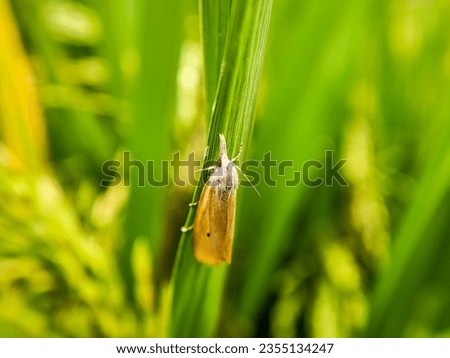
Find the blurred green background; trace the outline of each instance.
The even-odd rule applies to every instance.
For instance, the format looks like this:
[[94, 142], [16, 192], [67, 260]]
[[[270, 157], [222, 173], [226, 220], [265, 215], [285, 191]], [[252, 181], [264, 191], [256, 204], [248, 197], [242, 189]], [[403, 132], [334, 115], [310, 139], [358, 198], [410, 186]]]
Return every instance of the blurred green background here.
[[[269, 150], [274, 160], [292, 160], [298, 170], [306, 160], [324, 160], [325, 150], [333, 150], [335, 159], [347, 159], [342, 171], [350, 186], [285, 187], [283, 178], [273, 171], [276, 188], [260, 183], [261, 198], [249, 187], [239, 189], [233, 263], [228, 267], [202, 269], [196, 262], [189, 272], [174, 263], [192, 259], [190, 251], [177, 249], [194, 187], [137, 187], [133, 170], [130, 183], [102, 188], [102, 162], [122, 159], [126, 149], [137, 159], [161, 162], [180, 150], [182, 159], [192, 150], [201, 160], [227, 33], [235, 0], [217, 1], [198, 1], [132, 0], [0, 0], [0, 337], [140, 337], [193, 336], [252, 337], [450, 337], [450, 93], [450, 1], [400, 0], [390, 1], [274, 0], [254, 117], [244, 159], [261, 160]], [[155, 178], [162, 178], [162, 169], [156, 164]], [[251, 49], [252, 42], [237, 45]], [[256, 95], [256, 88], [247, 88], [248, 93]], [[257, 0], [249, 0], [250, 11]]]

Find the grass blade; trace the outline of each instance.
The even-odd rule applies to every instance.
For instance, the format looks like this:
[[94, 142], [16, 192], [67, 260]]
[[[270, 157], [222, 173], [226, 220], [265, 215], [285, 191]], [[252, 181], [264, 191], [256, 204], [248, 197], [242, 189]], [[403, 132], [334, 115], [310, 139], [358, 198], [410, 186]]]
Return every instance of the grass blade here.
[[[261, 0], [233, 2], [232, 17], [223, 62], [208, 135], [209, 157], [205, 160], [213, 160], [217, 158], [218, 152], [219, 134], [223, 133], [228, 143], [228, 151], [235, 154], [242, 143], [246, 148], [249, 142], [248, 137], [253, 124], [253, 114], [258, 84], [263, 60], [272, 2]], [[211, 268], [196, 262], [193, 256], [191, 244], [192, 232], [182, 234], [181, 243], [178, 251], [173, 282], [173, 296], [171, 328], [170, 335], [175, 337], [204, 336], [212, 336], [217, 321], [226, 271], [226, 267]], [[185, 226], [192, 225], [195, 212], [194, 207], [190, 212]], [[195, 192], [193, 201], [197, 201], [203, 186], [199, 185]]]

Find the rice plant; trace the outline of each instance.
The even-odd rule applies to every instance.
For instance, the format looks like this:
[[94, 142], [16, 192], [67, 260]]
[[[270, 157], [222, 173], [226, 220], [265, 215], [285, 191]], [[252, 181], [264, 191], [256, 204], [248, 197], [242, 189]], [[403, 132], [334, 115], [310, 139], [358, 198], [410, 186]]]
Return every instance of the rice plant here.
[[[447, 337], [450, 332], [450, 317], [447, 308], [450, 297], [450, 250], [448, 224], [450, 169], [450, 79], [448, 27], [450, 7], [446, 2], [381, 1], [215, 0], [184, 1], [0, 0], [0, 259], [0, 337]], [[182, 232], [180, 228], [192, 226], [201, 192], [211, 173], [200, 169], [216, 163], [219, 153], [219, 133], [225, 136], [230, 157], [243, 150], [238, 159], [242, 172], [236, 200], [236, 224], [231, 265], [208, 266], [194, 259], [192, 231]]]

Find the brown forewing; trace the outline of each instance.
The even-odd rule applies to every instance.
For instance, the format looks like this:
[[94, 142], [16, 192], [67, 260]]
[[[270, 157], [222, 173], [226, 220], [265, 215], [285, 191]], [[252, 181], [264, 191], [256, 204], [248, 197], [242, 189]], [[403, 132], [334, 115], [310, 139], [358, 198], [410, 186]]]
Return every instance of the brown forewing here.
[[233, 238], [234, 233], [236, 202], [236, 192], [223, 192], [220, 196], [215, 187], [206, 184], [201, 195], [194, 222], [193, 235], [193, 240], [194, 254], [197, 260], [203, 263], [211, 265], [217, 265], [224, 261], [229, 264], [231, 263]]

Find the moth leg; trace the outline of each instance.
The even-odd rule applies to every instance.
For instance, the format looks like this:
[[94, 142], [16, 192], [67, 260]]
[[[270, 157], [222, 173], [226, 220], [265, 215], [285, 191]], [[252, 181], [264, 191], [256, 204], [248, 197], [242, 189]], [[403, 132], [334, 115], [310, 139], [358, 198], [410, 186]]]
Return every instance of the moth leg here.
[[[203, 159], [203, 163], [205, 163], [207, 158], [209, 154], [210, 148], [209, 146], [206, 146], [204, 152]], [[207, 170], [211, 167], [207, 167], [209, 168], [201, 169], [197, 170], [196, 172]]]
[[[181, 229], [182, 232], [184, 233], [189, 231], [192, 230], [194, 225], [192, 225], [187, 227], [183, 226]], [[197, 206], [199, 202], [200, 201], [196, 201], [196, 202], [189, 203], [189, 207]]]
[[199, 172], [206, 171], [210, 170], [215, 169], [216, 166], [210, 166], [210, 167], [199, 169], [195, 171], [196, 173]]
[[239, 150], [235, 157], [234, 157], [230, 160], [233, 162], [241, 155], [243, 147], [243, 144], [241, 143]]
[[[209, 146], [206, 146], [205, 148], [203, 157], [202, 162], [205, 163], [207, 158], [209, 154], [210, 149]], [[215, 166], [210, 166], [210, 167], [199, 169], [194, 171], [195, 173], [205, 171], [210, 170], [215, 168]]]
[[192, 226], [184, 227], [186, 226], [181, 227], [181, 232], [185, 233], [192, 230], [194, 226], [195, 225], [190, 225]]
[[203, 161], [205, 161], [209, 154], [210, 148], [209, 146], [206, 146], [204, 152]]

